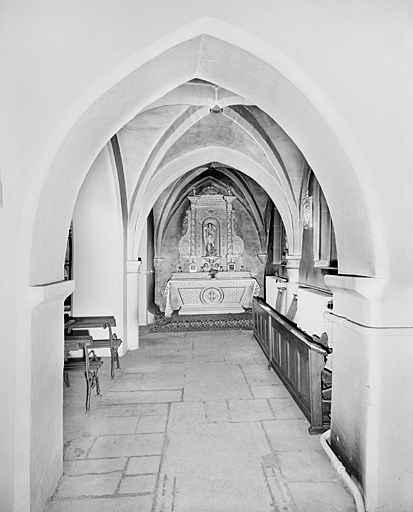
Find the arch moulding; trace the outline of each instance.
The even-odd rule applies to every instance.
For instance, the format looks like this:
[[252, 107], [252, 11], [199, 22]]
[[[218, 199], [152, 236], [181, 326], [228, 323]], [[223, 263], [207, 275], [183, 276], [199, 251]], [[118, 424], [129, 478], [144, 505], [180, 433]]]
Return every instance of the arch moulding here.
[[[155, 43], [143, 48], [103, 76], [97, 78], [94, 86], [83, 94], [57, 126], [51, 127], [51, 136], [36, 166], [30, 186], [31, 193], [22, 216], [22, 238], [32, 241], [30, 254], [21, 254], [22, 279], [27, 279], [31, 285], [61, 280], [65, 240], [77, 194], [89, 168], [99, 152], [115, 133], [146, 106], [154, 102], [174, 88], [196, 77], [212, 82], [250, 100], [274, 119], [297, 144], [314, 170], [328, 201], [336, 231], [341, 273], [387, 277], [388, 261], [384, 237], [381, 231], [380, 213], [367, 167], [356, 143], [342, 117], [310, 76], [278, 50], [259, 38], [224, 22], [211, 18], [201, 18], [167, 35]], [[354, 197], [354, 207], [350, 215], [345, 215], [348, 197]], [[321, 141], [326, 141], [322, 151], [318, 150]]]
[[155, 175], [146, 191], [145, 195], [139, 203], [139, 209], [135, 209], [136, 216], [130, 221], [130, 235], [133, 241], [131, 245], [133, 249], [132, 259], [136, 259], [140, 240], [146, 221], [147, 217], [160, 194], [164, 190], [173, 182], [188, 172], [195, 168], [206, 164], [210, 161], [219, 161], [224, 165], [236, 168], [245, 174], [253, 178], [269, 195], [279, 211], [281, 216], [294, 253], [300, 250], [297, 246], [300, 242], [300, 237], [297, 236], [299, 224], [298, 219], [298, 210], [292, 213], [286, 200], [284, 192], [275, 176], [271, 174], [256, 162], [239, 152], [227, 148], [217, 147], [207, 147], [190, 152], [170, 162]]

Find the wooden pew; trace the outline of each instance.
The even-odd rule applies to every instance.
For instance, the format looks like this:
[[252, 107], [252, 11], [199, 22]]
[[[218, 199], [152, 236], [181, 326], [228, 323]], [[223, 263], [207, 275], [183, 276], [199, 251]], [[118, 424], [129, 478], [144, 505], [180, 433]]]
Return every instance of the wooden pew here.
[[[101, 359], [89, 353], [89, 349], [94, 341], [87, 330], [80, 330], [70, 333], [65, 333], [64, 346], [65, 353], [64, 370], [64, 382], [67, 387], [70, 387], [69, 376], [69, 372], [80, 372], [84, 373], [86, 381], [86, 412], [90, 412], [90, 401], [91, 391], [96, 385], [96, 395], [100, 395], [100, 389], [98, 371], [103, 363]], [[76, 351], [83, 350], [83, 357], [69, 357], [70, 351]]]
[[332, 387], [332, 371], [331, 367], [329, 363], [328, 355], [332, 353], [333, 349], [330, 347], [327, 333], [323, 332], [321, 336], [313, 335], [313, 341], [318, 344], [322, 346], [326, 351], [326, 364], [322, 371], [321, 377], [322, 385], [323, 413], [327, 417], [329, 422], [331, 419], [331, 409]]
[[323, 432], [329, 428], [330, 424], [328, 405], [323, 403], [321, 375], [325, 364], [326, 350], [321, 346], [315, 343], [310, 336], [298, 329], [295, 324], [274, 310], [262, 300], [254, 298], [253, 303], [253, 313], [254, 335], [269, 361], [269, 368], [273, 368], [310, 423], [309, 432], [315, 434]]
[[111, 356], [111, 378], [114, 379], [114, 369], [116, 364], [117, 368], [120, 369], [120, 363], [118, 349], [122, 342], [122, 340], [118, 338], [116, 334], [112, 332], [112, 327], [116, 327], [116, 321], [114, 316], [86, 316], [84, 317], [70, 317], [65, 323], [65, 327], [69, 333], [74, 330], [96, 328], [108, 328], [108, 338], [102, 339], [93, 339], [90, 349], [109, 348]]

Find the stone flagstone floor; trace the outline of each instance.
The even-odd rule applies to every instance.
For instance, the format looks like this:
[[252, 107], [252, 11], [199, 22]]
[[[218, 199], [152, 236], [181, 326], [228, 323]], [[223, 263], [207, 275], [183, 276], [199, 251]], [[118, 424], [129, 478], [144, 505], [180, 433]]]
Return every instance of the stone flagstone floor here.
[[355, 507], [352, 497], [343, 486], [321, 447], [318, 436], [310, 436], [307, 431], [308, 423], [274, 372], [267, 370], [265, 358], [249, 330], [220, 332], [156, 333], [143, 332], [140, 349], [126, 354], [121, 360], [122, 369], [117, 371], [114, 382], [109, 379], [109, 362], [106, 358], [100, 373], [102, 397], [92, 396], [90, 415], [84, 412], [84, 377], [74, 374], [71, 378], [71, 387], [64, 390], [64, 475], [44, 512], [328, 512], [354, 512]]

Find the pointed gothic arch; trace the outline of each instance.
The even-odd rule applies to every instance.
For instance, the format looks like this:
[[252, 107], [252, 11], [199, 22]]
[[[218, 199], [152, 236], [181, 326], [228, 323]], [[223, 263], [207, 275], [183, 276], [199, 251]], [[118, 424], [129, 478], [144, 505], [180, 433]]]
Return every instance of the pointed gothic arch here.
[[[24, 219], [30, 219], [22, 229], [23, 236], [33, 241], [30, 254], [22, 254], [21, 268], [31, 269], [25, 274], [32, 285], [60, 280], [65, 239], [76, 195], [91, 164], [102, 147], [122, 126], [147, 105], [182, 83], [196, 77], [214, 82], [252, 101], [276, 120], [296, 142], [313, 168], [329, 202], [336, 230], [341, 273], [355, 273], [368, 276], [387, 275], [388, 259], [380, 221], [380, 215], [366, 163], [342, 117], [313, 80], [283, 54], [263, 41], [229, 24], [210, 18], [202, 18], [183, 27], [133, 55], [103, 76], [97, 79], [95, 86], [84, 94], [60, 122], [46, 145], [36, 168], [30, 196], [25, 204]], [[350, 221], [340, 213], [345, 210], [350, 196], [355, 198]], [[226, 69], [215, 64], [220, 61], [226, 63]], [[57, 217], [54, 213], [58, 206], [61, 210]], [[317, 149], [323, 141], [323, 151]], [[261, 81], [254, 80], [258, 73]]]

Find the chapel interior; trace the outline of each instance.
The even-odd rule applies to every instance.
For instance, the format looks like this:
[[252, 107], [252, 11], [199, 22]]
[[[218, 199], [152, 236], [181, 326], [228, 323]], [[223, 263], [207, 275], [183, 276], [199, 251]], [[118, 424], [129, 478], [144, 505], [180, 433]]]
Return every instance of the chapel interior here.
[[[409, 2], [329, 2], [279, 1], [186, 3], [92, 1], [88, 4], [39, 1], [23, 10], [18, 2], [6, 1], [0, 27], [1, 104], [4, 114], [0, 123], [0, 301], [4, 366], [1, 378], [0, 471], [0, 509], [6, 512], [45, 512], [64, 474], [64, 408], [68, 397], [82, 403], [82, 422], [92, 420], [101, 398], [92, 394], [83, 419], [84, 380], [67, 374], [67, 340], [75, 318], [114, 318], [113, 322], [91, 327], [91, 336], [98, 338], [114, 329], [118, 359], [103, 339], [86, 365], [101, 376], [101, 393], [118, 383], [133, 361], [168, 349], [168, 333], [157, 349], [150, 334], [152, 328], [187, 319], [216, 322], [227, 317], [251, 318], [250, 338], [268, 360], [268, 370], [279, 375], [271, 362], [277, 349], [277, 323], [317, 352], [321, 366], [311, 378], [319, 387], [317, 407], [324, 407], [320, 424], [308, 432], [309, 443], [321, 442], [336, 465], [337, 479], [352, 494], [357, 512], [410, 511], [413, 507], [413, 411], [410, 398], [413, 390], [413, 326], [409, 312], [413, 303], [413, 270], [408, 257], [413, 248], [411, 208], [413, 11]], [[299, 392], [289, 388], [290, 377], [301, 385], [312, 363], [295, 352], [298, 341], [291, 341], [284, 360], [296, 368], [279, 383], [304, 411]], [[69, 510], [69, 498], [58, 495], [51, 512]], [[160, 492], [148, 511], [165, 511]], [[228, 331], [218, 331], [223, 343], [237, 347]], [[329, 379], [328, 394], [322, 394], [325, 374]], [[188, 510], [177, 502], [178, 512]]]

